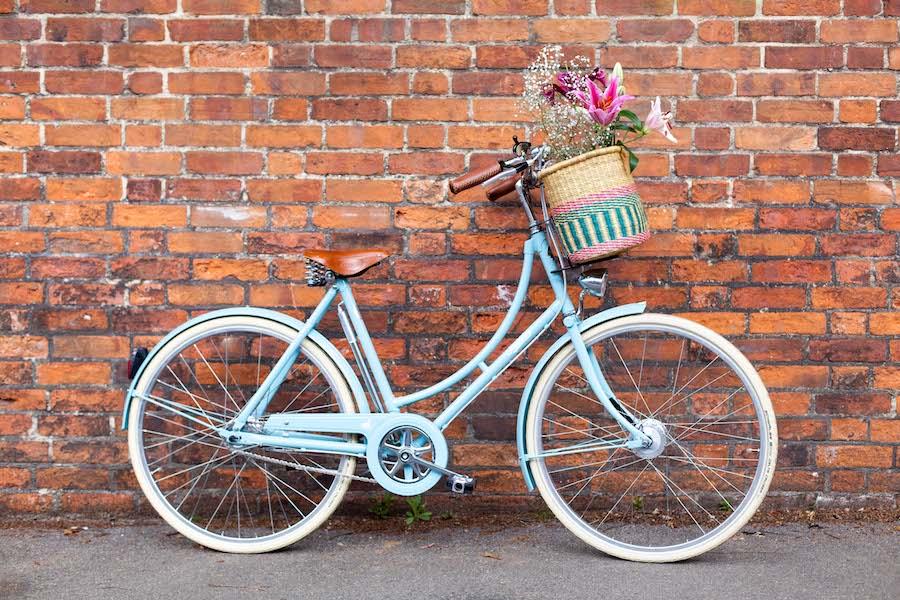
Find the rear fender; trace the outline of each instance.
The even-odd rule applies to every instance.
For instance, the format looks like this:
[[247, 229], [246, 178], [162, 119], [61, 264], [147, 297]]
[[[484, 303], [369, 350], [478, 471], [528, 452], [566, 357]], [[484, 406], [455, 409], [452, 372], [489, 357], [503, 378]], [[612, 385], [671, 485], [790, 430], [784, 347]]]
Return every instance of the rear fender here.
[[[213, 311], [199, 316], [186, 322], [171, 332], [158, 343], [149, 353], [135, 374], [129, 386], [126, 396], [123, 410], [122, 429], [127, 429], [130, 408], [136, 383], [140, 378], [145, 368], [164, 345], [186, 330], [200, 323], [218, 318], [236, 316], [255, 316], [283, 324], [299, 331], [304, 325], [303, 321], [275, 311], [250, 307], [239, 307]], [[365, 393], [359, 380], [349, 363], [334, 345], [321, 334], [314, 330], [309, 333], [307, 338], [321, 348], [337, 365], [348, 384], [355, 399], [359, 413], [370, 413], [368, 402]]]

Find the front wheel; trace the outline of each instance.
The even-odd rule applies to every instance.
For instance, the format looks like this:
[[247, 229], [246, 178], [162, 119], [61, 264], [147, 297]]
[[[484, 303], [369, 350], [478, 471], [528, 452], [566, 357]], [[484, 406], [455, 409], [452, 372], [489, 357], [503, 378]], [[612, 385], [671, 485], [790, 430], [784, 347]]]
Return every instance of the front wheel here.
[[[357, 461], [354, 457], [310, 453], [288, 448], [232, 446], [215, 432], [236, 417], [299, 332], [290, 325], [257, 316], [237, 315], [211, 319], [185, 329], [152, 355], [135, 385], [128, 426], [129, 451], [136, 478], [153, 508], [175, 529], [195, 542], [220, 551], [239, 553], [268, 552], [288, 545], [312, 532], [334, 511], [347, 490]], [[355, 412], [352, 394], [336, 363], [310, 339], [304, 340], [298, 359], [265, 410], [247, 426], [262, 431], [269, 416], [276, 413], [319, 414]]]
[[594, 352], [617, 401], [633, 415], [639, 427], [655, 441], [649, 449], [597, 449], [598, 445], [621, 442], [629, 437], [593, 396], [571, 343], [562, 347], [541, 372], [532, 396], [526, 424], [526, 449], [537, 488], [553, 512], [566, 527], [591, 546], [618, 557], [642, 562], [666, 562], [684, 560], [710, 550], [731, 537], [753, 516], [769, 488], [776, 462], [777, 434], [774, 413], [765, 387], [751, 364], [732, 344], [714, 332], [692, 321], [667, 315], [640, 314], [600, 324], [582, 333], [586, 346]]

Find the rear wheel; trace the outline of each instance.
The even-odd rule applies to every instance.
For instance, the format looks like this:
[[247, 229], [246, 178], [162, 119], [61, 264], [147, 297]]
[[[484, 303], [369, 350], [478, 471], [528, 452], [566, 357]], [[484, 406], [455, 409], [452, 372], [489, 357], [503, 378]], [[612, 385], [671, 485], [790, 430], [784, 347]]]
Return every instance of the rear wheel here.
[[[777, 434], [774, 413], [765, 387], [750, 363], [732, 344], [714, 332], [691, 321], [666, 315], [642, 314], [603, 323], [583, 333], [584, 343], [594, 352], [617, 399], [636, 419], [639, 427], [655, 441], [649, 449], [595, 449], [600, 444], [627, 440], [627, 434], [605, 411], [588, 386], [572, 345], [567, 343], [547, 364], [534, 389], [526, 426], [526, 449], [532, 459], [530, 465], [539, 491], [560, 521], [588, 544], [620, 558], [650, 562], [678, 561], [706, 552], [728, 539], [752, 517], [767, 491], [775, 467]], [[569, 453], [540, 455], [561, 449]]]
[[[227, 316], [199, 323], [173, 338], [150, 358], [136, 385], [128, 426], [129, 451], [137, 480], [152, 506], [171, 526], [195, 542], [220, 551], [246, 553], [271, 551], [289, 545], [313, 531], [334, 511], [348, 488], [356, 461], [354, 457], [302, 452], [288, 448], [231, 446], [213, 430], [224, 425], [237, 414], [265, 378], [298, 331], [282, 323], [255, 316]], [[277, 413], [355, 413], [351, 392], [339, 368], [317, 344], [306, 339], [296, 363], [264, 413], [247, 427], [262, 429], [269, 415]]]

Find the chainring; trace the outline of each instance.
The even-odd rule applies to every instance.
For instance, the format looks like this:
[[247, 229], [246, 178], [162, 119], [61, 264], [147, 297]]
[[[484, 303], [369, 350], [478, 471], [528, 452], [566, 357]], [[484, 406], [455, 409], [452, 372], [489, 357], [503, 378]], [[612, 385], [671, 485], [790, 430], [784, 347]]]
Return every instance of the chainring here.
[[430, 421], [420, 416], [411, 414], [402, 414], [388, 420], [368, 436], [366, 457], [369, 470], [375, 481], [388, 491], [399, 496], [413, 496], [421, 494], [432, 488], [440, 479], [443, 474], [433, 469], [429, 469], [410, 459], [414, 456], [442, 468], [446, 468], [449, 460], [449, 450], [442, 432]]

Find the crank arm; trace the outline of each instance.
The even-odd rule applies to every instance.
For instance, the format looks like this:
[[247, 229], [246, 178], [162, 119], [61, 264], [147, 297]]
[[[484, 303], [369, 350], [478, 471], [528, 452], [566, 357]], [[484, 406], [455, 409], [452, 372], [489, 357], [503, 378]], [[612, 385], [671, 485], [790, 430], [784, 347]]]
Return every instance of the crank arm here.
[[414, 463], [427, 468], [432, 469], [449, 477], [465, 477], [460, 474], [438, 466], [432, 463], [422, 459], [414, 456], [410, 456], [408, 463]]

